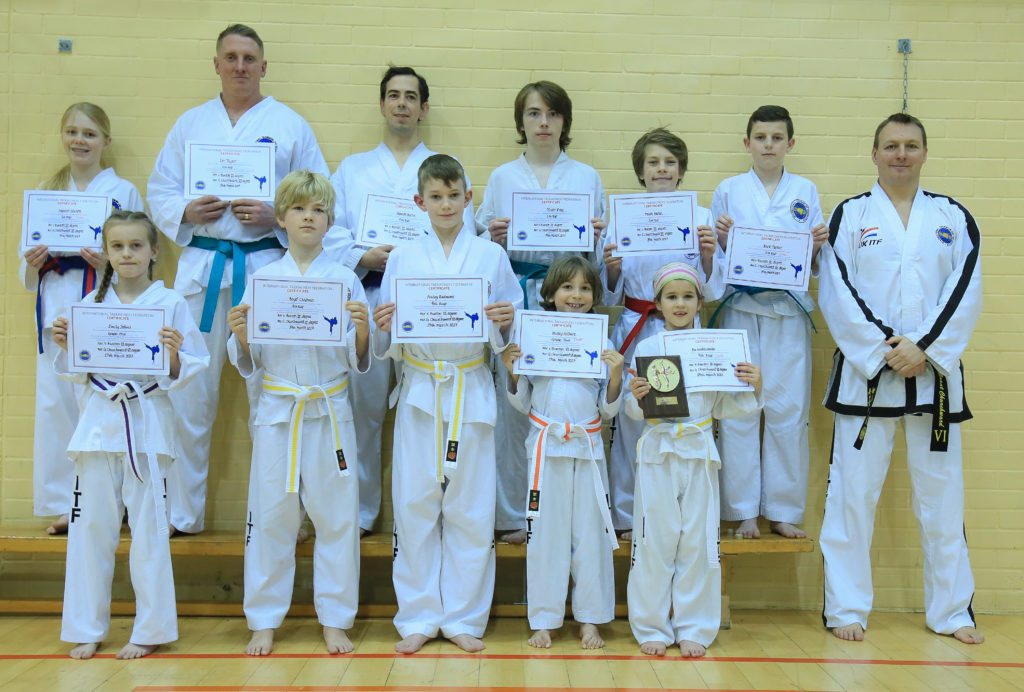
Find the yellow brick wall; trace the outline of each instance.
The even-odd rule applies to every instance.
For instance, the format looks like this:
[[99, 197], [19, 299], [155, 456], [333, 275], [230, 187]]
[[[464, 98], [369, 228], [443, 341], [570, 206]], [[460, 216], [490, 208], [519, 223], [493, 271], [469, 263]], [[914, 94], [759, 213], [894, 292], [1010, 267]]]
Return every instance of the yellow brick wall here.
[[[785, 104], [795, 116], [798, 142], [788, 167], [818, 183], [826, 213], [841, 200], [871, 186], [870, 137], [876, 122], [902, 105], [902, 65], [896, 39], [913, 38], [909, 85], [911, 110], [925, 121], [932, 138], [924, 185], [958, 198], [971, 208], [982, 227], [986, 302], [966, 363], [974, 421], [965, 426], [967, 530], [978, 587], [974, 607], [981, 612], [1024, 612], [1024, 471], [1018, 467], [1023, 447], [1024, 377], [1020, 374], [1021, 284], [1016, 275], [1024, 250], [1018, 227], [1024, 216], [1024, 85], [1019, 68], [1024, 61], [1024, 6], [1020, 2], [747, 0], [685, 2], [678, 0], [567, 0], [518, 2], [435, 0], [177, 1], [7, 0], [0, 4], [0, 194], [8, 231], [0, 249], [0, 281], [4, 311], [0, 327], [0, 454], [0, 522], [31, 524], [31, 449], [34, 355], [31, 296], [19, 288], [16, 248], [22, 190], [36, 184], [63, 162], [57, 134], [59, 115], [72, 100], [95, 100], [112, 115], [117, 169], [142, 189], [164, 136], [178, 114], [218, 93], [211, 61], [216, 33], [232, 21], [251, 23], [266, 40], [269, 68], [264, 88], [309, 119], [332, 170], [344, 155], [373, 147], [381, 137], [376, 86], [385, 63], [413, 64], [429, 78], [432, 94], [427, 143], [460, 156], [481, 191], [492, 168], [518, 155], [510, 105], [522, 83], [546, 77], [565, 86], [575, 101], [572, 155], [600, 169], [608, 192], [636, 190], [627, 152], [639, 133], [666, 124], [685, 138], [691, 152], [686, 184], [706, 205], [717, 182], [749, 166], [740, 141], [748, 112], [767, 102]], [[919, 544], [903, 457], [897, 454], [878, 514], [874, 559], [878, 608], [921, 608]], [[821, 559], [813, 555], [733, 560], [733, 602], [740, 607], [820, 607]], [[239, 380], [227, 373], [223, 398], [234, 405], [216, 424], [209, 524], [217, 529], [237, 526], [244, 514], [248, 445]], [[820, 527], [830, 437], [830, 417], [816, 406], [811, 419], [812, 468], [807, 527], [814, 536]], [[814, 338], [814, 399], [820, 401], [833, 344], [825, 331]], [[6, 560], [2, 571], [32, 580], [34, 562]], [[75, 40], [72, 55], [57, 54], [59, 36]]]

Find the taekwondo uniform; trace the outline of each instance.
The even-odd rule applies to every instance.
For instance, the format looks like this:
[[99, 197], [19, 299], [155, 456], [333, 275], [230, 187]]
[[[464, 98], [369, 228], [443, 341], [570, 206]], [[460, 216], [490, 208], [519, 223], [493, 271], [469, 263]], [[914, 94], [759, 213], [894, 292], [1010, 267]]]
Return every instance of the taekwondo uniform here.
[[[110, 374], [106, 373], [68, 373], [67, 352], [59, 348], [53, 367], [64, 377], [82, 385], [87, 392], [76, 429], [67, 450], [75, 475], [70, 513], [61, 640], [76, 643], [103, 642], [109, 631], [112, 580], [123, 515], [127, 508], [131, 537], [129, 560], [131, 581], [136, 597], [136, 615], [130, 642], [141, 645], [157, 645], [177, 640], [176, 604], [169, 541], [166, 483], [167, 470], [179, 452], [179, 441], [175, 439], [175, 413], [166, 392], [177, 388], [206, 367], [209, 359], [206, 348], [184, 299], [156, 280], [131, 304], [138, 306], [166, 306], [171, 316], [170, 325], [183, 334], [179, 377]], [[122, 304], [111, 285], [103, 299], [105, 305], [116, 306]], [[94, 291], [81, 302], [93, 304]]]
[[[747, 331], [753, 362], [763, 364], [764, 434], [761, 440], [761, 414], [721, 421], [719, 429], [719, 445], [724, 461], [721, 477], [722, 519], [740, 520], [762, 516], [770, 520], [798, 524], [803, 521], [807, 490], [809, 458], [808, 442], [811, 372], [810, 312], [815, 308], [809, 293], [729, 287], [720, 306], [721, 322], [709, 325]], [[809, 180], [785, 171], [770, 199], [753, 169], [725, 180], [715, 189], [711, 213], [716, 219], [725, 214], [733, 218], [736, 225], [806, 231], [824, 222], [816, 186]], [[723, 262], [719, 267], [723, 276], [728, 271]]]
[[[244, 611], [251, 631], [279, 628], [291, 604], [295, 567], [295, 536], [303, 518], [300, 500], [316, 530], [314, 549], [314, 603], [320, 624], [346, 630], [353, 625], [359, 596], [358, 457], [353, 412], [348, 396], [349, 374], [354, 364], [363, 373], [370, 368], [369, 356], [358, 362], [354, 324], [349, 320], [346, 346], [335, 348], [312, 346], [250, 344], [248, 356], [243, 354], [234, 335], [228, 341], [228, 357], [246, 380], [257, 380], [262, 389], [252, 429], [253, 447], [246, 526]], [[364, 291], [353, 273], [322, 252], [302, 275], [290, 253], [254, 272], [257, 277], [289, 276], [311, 279], [342, 279], [350, 289], [350, 300], [365, 302]], [[252, 304], [248, 289], [242, 302]]]
[[[965, 398], [961, 358], [981, 311], [980, 232], [971, 214], [954, 199], [918, 189], [906, 228], [885, 191], [876, 183], [871, 191], [842, 202], [830, 217], [830, 241], [822, 250], [819, 302], [837, 346], [824, 404], [835, 413], [835, 429], [824, 517], [820, 540], [824, 560], [825, 594], [823, 618], [828, 628], [858, 623], [865, 628], [873, 600], [870, 553], [876, 507], [887, 472], [898, 421], [903, 421], [915, 516], [920, 527], [924, 557], [924, 602], [927, 627], [945, 635], [975, 624], [971, 607], [974, 588], [963, 525], [963, 482], [960, 423], [972, 417]], [[886, 366], [884, 356], [890, 349], [885, 339], [902, 334], [926, 353], [926, 370], [918, 377], [904, 378]]]
[[[687, 639], [708, 647], [718, 634], [721, 618], [721, 574], [719, 556], [719, 494], [718, 471], [722, 464], [713, 440], [712, 419], [748, 415], [764, 403], [752, 392], [686, 392], [690, 416], [685, 419], [652, 419], [644, 421], [644, 431], [638, 443], [635, 495], [635, 522], [627, 596], [629, 620], [634, 637], [640, 643], [655, 641], [670, 645]], [[636, 356], [663, 355], [661, 336], [656, 333], [637, 344], [631, 366], [636, 371]], [[628, 388], [624, 405], [627, 416], [642, 422], [644, 413]]]
[[[421, 142], [409, 155], [404, 165], [400, 167], [386, 144], [381, 143], [375, 149], [346, 157], [330, 179], [338, 196], [336, 206], [339, 212], [334, 224], [346, 230], [349, 240], [355, 240], [369, 194], [373, 194], [412, 199], [418, 190], [418, 171], [423, 161], [434, 153]], [[383, 422], [387, 409], [387, 395], [391, 372], [390, 361], [385, 361], [366, 373], [352, 372], [349, 393], [352, 407], [360, 412], [360, 423], [356, 431], [360, 459], [359, 469], [360, 528], [371, 531], [379, 515], [381, 495], [381, 438]], [[325, 241], [325, 250], [338, 256], [362, 280], [370, 314], [379, 303], [381, 272], [368, 270], [357, 265], [368, 248], [360, 246], [339, 254], [336, 245], [343, 235], [331, 234]], [[473, 208], [471, 204], [465, 208], [464, 221], [468, 228], [474, 228]]]
[[[592, 193], [593, 197], [593, 218], [603, 217], [605, 210], [604, 190], [598, 173], [593, 167], [571, 159], [563, 150], [553, 165], [545, 188], [541, 186], [524, 155], [495, 169], [490, 176], [476, 219], [477, 232], [489, 238], [488, 228], [492, 219], [512, 216], [513, 192], [532, 191]], [[520, 451], [530, 429], [529, 419], [514, 409], [504, 393], [507, 389], [507, 374], [500, 359], [495, 359], [495, 381], [497, 393], [499, 424], [494, 432], [498, 455], [497, 467], [498, 471], [496, 527], [499, 531], [514, 531], [525, 527], [524, 509], [526, 504], [521, 490], [527, 486], [525, 468], [521, 462]], [[539, 290], [551, 262], [569, 253], [552, 251], [512, 251], [507, 252], [513, 268], [518, 277], [525, 300], [524, 309], [540, 309]], [[594, 263], [595, 255], [583, 254]]]
[[[57, 376], [53, 368], [53, 356], [59, 349], [52, 339], [52, 323], [60, 315], [66, 313], [68, 306], [83, 299], [96, 286], [96, 273], [80, 255], [54, 252], [40, 270], [29, 266], [22, 256], [20, 274], [25, 288], [36, 293], [37, 347], [36, 389], [33, 455], [33, 509], [36, 516], [50, 516], [66, 514], [71, 503], [74, 479], [72, 466], [66, 463], [68, 445], [78, 420], [81, 389], [72, 383]], [[117, 176], [112, 167], [101, 171], [82, 192], [112, 196], [112, 210], [144, 211], [144, 203], [132, 182]], [[79, 193], [76, 184], [71, 179], [67, 192]]]
[[[482, 343], [454, 344], [391, 344], [390, 333], [378, 329], [374, 334], [374, 355], [402, 361], [401, 378], [391, 398], [392, 406], [397, 398], [393, 448], [392, 494], [395, 517], [393, 580], [398, 604], [395, 625], [403, 639], [416, 633], [435, 638], [439, 631], [448, 639], [461, 634], [482, 637], [489, 615], [495, 575], [494, 530], [495, 455], [494, 430], [496, 415], [495, 392]], [[486, 276], [490, 286], [487, 303], [507, 301], [521, 309], [522, 294], [503, 248], [474, 234], [472, 227], [462, 227], [447, 258], [436, 234], [395, 249], [390, 255], [381, 287], [381, 303], [391, 302], [391, 277], [440, 276]], [[490, 341], [493, 350], [501, 351], [507, 344], [492, 324]]]
[[[681, 262], [696, 268], [705, 281], [704, 294], [707, 301], [717, 300], [722, 295], [723, 285], [717, 267], [724, 263], [724, 254], [716, 244], [713, 270], [710, 276], [705, 276], [699, 251], [623, 257], [620, 277], [614, 290], [608, 287], [606, 267], [601, 266], [601, 278], [604, 290], [604, 304], [611, 306], [622, 304], [624, 308], [612, 331], [612, 342], [624, 356], [627, 363], [631, 361], [633, 350], [640, 340], [664, 331], [664, 322], [655, 312], [652, 279], [659, 268], [671, 262]], [[616, 417], [610, 452], [609, 487], [613, 522], [617, 531], [633, 529], [633, 498], [636, 446], [644, 428], [642, 421], [637, 421], [620, 412]], [[714, 222], [708, 209], [697, 206], [694, 213], [696, 226], [706, 225], [714, 229]]]
[[[182, 248], [174, 288], [185, 297], [204, 336], [211, 356], [210, 367], [188, 387], [176, 391], [173, 399], [179, 418], [179, 435], [184, 453], [172, 468], [170, 487], [172, 526], [184, 532], [195, 533], [203, 530], [211, 430], [217, 413], [220, 377], [229, 333], [226, 321], [227, 311], [241, 300], [246, 278], [257, 269], [281, 257], [284, 233], [275, 227], [260, 228], [244, 226], [228, 208], [218, 220], [202, 226], [183, 222], [183, 213], [188, 202], [183, 193], [187, 141], [249, 144], [263, 142], [275, 143], [275, 187], [291, 170], [308, 169], [327, 176], [329, 171], [310, 127], [296, 112], [268, 96], [244, 113], [233, 127], [220, 96], [182, 114], [169, 133], [150, 177], [147, 194], [154, 221], [162, 232]], [[249, 403], [257, 401], [259, 380], [250, 380]]]
[[528, 618], [531, 629], [557, 629], [563, 625], [569, 576], [573, 579], [572, 610], [576, 622], [600, 624], [614, 620], [615, 595], [612, 551], [619, 547], [609, 512], [603, 439], [601, 435], [602, 419], [611, 419], [618, 411], [622, 397], [607, 403], [607, 380], [534, 376], [519, 378], [517, 392], [506, 394], [515, 408], [530, 418], [531, 430], [526, 442], [526, 464], [530, 478], [527, 517], [527, 590]]

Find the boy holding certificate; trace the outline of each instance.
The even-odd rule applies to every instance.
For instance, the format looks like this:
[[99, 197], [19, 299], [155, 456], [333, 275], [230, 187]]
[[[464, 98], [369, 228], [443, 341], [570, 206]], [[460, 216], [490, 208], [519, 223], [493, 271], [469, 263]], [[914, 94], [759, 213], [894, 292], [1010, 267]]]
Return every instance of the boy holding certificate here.
[[[314, 602], [329, 654], [350, 653], [354, 648], [345, 631], [352, 626], [357, 608], [359, 576], [357, 448], [352, 409], [348, 398], [349, 372], [354, 368], [363, 373], [369, 369], [369, 317], [362, 287], [352, 271], [325, 255], [322, 240], [333, 220], [335, 192], [326, 176], [303, 169], [286, 175], [278, 188], [275, 203], [276, 220], [288, 233], [289, 249], [282, 258], [255, 271], [254, 278], [301, 277], [309, 281], [341, 280], [347, 288], [348, 301], [323, 317], [333, 332], [348, 326], [344, 345], [335, 347], [299, 343], [263, 344], [249, 343], [247, 323], [255, 309], [251, 285], [239, 305], [228, 312], [228, 357], [246, 380], [258, 380], [262, 390], [252, 428], [253, 448], [246, 527], [244, 611], [253, 634], [245, 653], [255, 656], [269, 655], [273, 647], [274, 631], [281, 625], [290, 605], [295, 566], [295, 536], [303, 517], [300, 500], [316, 529], [314, 552]], [[259, 323], [258, 331], [270, 330], [268, 322]]]
[[402, 364], [401, 379], [391, 399], [397, 399], [394, 433], [392, 487], [395, 522], [393, 578], [398, 604], [395, 625], [403, 639], [394, 647], [400, 653], [414, 653], [439, 633], [467, 652], [483, 650], [482, 637], [489, 614], [495, 575], [494, 531], [495, 455], [494, 429], [496, 418], [495, 390], [482, 341], [429, 341], [430, 337], [444, 333], [441, 326], [420, 343], [410, 343], [404, 335], [414, 327], [411, 321], [393, 319], [403, 304], [417, 305], [429, 298], [422, 293], [395, 294], [399, 279], [432, 278], [439, 284], [446, 278], [480, 278], [487, 298], [465, 312], [471, 321], [485, 320], [490, 328], [481, 335], [498, 353], [506, 347], [515, 309], [522, 304], [522, 293], [504, 250], [464, 225], [462, 213], [471, 200], [461, 164], [447, 155], [432, 155], [420, 167], [416, 204], [429, 215], [433, 233], [391, 251], [381, 286], [381, 303], [375, 310], [375, 357], [391, 357]]
[[[771, 363], [765, 374], [765, 396], [763, 438], [760, 412], [722, 422], [718, 439], [724, 462], [721, 479], [722, 520], [741, 521], [736, 533], [747, 538], [759, 538], [758, 516], [768, 519], [771, 531], [791, 539], [807, 535], [796, 525], [803, 521], [808, 479], [808, 425], [811, 371], [809, 323], [814, 304], [807, 292], [730, 286], [709, 327], [721, 311], [721, 328], [747, 330], [753, 360]], [[749, 172], [722, 181], [714, 192], [712, 207], [721, 246], [725, 249], [732, 226], [789, 230], [811, 229], [813, 236], [813, 264], [817, 263], [817, 252], [828, 237], [815, 184], [784, 169], [784, 158], [794, 145], [792, 118], [784, 107], [760, 106], [749, 118], [744, 143], [753, 160]]]
[[[702, 657], [719, 631], [721, 616], [721, 579], [718, 546], [719, 526], [718, 473], [721, 463], [713, 438], [712, 420], [747, 415], [761, 408], [761, 370], [753, 363], [739, 362], [735, 368], [736, 379], [753, 387], [753, 392], [685, 391], [688, 415], [680, 418], [646, 418], [640, 402], [651, 395], [661, 397], [667, 389], [654, 379], [657, 389], [652, 395], [652, 383], [642, 376], [632, 376], [624, 403], [626, 415], [645, 424], [638, 444], [635, 490], [635, 526], [627, 597], [630, 627], [644, 654], [663, 656], [668, 646], [678, 643], [682, 657]], [[657, 270], [652, 281], [654, 300], [667, 332], [694, 328], [694, 321], [702, 306], [704, 285], [697, 270], [685, 263], [670, 263]], [[663, 332], [645, 338], [637, 344], [630, 372], [636, 374], [640, 357], [666, 355]], [[686, 386], [676, 372], [675, 382], [669, 389]]]

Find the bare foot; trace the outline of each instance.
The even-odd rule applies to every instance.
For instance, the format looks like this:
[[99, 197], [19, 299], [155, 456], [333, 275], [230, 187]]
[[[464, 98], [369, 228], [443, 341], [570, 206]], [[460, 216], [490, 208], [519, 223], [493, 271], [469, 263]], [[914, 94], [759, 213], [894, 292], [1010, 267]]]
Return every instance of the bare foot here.
[[633, 538], [633, 530], [624, 530], [619, 535], [619, 539], [622, 541], [631, 542]]
[[788, 522], [776, 522], [774, 521], [770, 523], [771, 531], [786, 538], [804, 538], [808, 535], [802, 529]]
[[72, 659], [80, 660], [84, 660], [92, 658], [98, 649], [99, 643], [95, 642], [96, 643], [83, 643], [77, 645], [70, 650], [69, 655]]
[[310, 531], [303, 525], [299, 527], [296, 536], [296, 544], [302, 544], [308, 541], [310, 537]]
[[688, 640], [681, 640], [679, 643], [680, 654], [682, 657], [693, 658], [703, 657], [706, 653], [706, 647], [696, 642]]
[[580, 630], [581, 648], [586, 649], [598, 649], [605, 647], [605, 642], [600, 635], [597, 625], [589, 623], [581, 623]]
[[412, 634], [403, 639], [395, 645], [395, 651], [402, 654], [410, 654], [415, 653], [421, 649], [431, 638], [421, 634]]
[[126, 660], [142, 658], [147, 656], [156, 651], [160, 647], [157, 645], [140, 645], [129, 642], [120, 650], [116, 656], [117, 660]]
[[757, 517], [754, 518], [746, 519], [742, 521], [735, 531], [735, 535], [742, 538], [760, 538], [760, 532], [757, 523]]
[[252, 637], [245, 650], [246, 654], [252, 656], [263, 656], [268, 655], [273, 651], [274, 633], [274, 629], [267, 629], [257, 630], [253, 632]]
[[664, 656], [666, 652], [667, 646], [663, 642], [653, 641], [641, 643], [640, 650], [646, 655], [657, 656]]
[[483, 650], [485, 646], [481, 639], [472, 636], [468, 634], [459, 634], [450, 638], [451, 642], [464, 651], [468, 653], [475, 653]]
[[62, 514], [50, 525], [45, 530], [48, 535], [62, 535], [68, 533], [69, 519], [69, 514]]
[[504, 533], [499, 536], [499, 540], [504, 543], [517, 545], [524, 544], [527, 538], [527, 533], [525, 529], [518, 530]]
[[864, 629], [858, 622], [853, 624], [831, 628], [833, 635], [842, 640], [849, 641], [864, 641]]
[[343, 654], [353, 652], [354, 646], [345, 631], [339, 628], [323, 626], [323, 634], [328, 653], [333, 654]]
[[985, 638], [982, 632], [974, 627], [968, 626], [960, 628], [953, 633], [952, 636], [963, 643], [970, 644], [980, 644], [984, 642]]
[[529, 645], [536, 648], [551, 648], [552, 642], [549, 630], [541, 629], [534, 632], [528, 640]]

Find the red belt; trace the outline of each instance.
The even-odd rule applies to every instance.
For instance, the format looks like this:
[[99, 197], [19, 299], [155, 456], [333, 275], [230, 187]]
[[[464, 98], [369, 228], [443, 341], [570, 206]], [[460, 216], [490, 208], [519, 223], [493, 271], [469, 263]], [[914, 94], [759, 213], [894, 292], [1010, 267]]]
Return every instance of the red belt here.
[[623, 343], [618, 350], [620, 353], [625, 354], [629, 347], [636, 338], [642, 328], [652, 313], [657, 312], [657, 305], [653, 302], [625, 296], [624, 302], [625, 308], [630, 310], [639, 314], [640, 318], [626, 337]]

